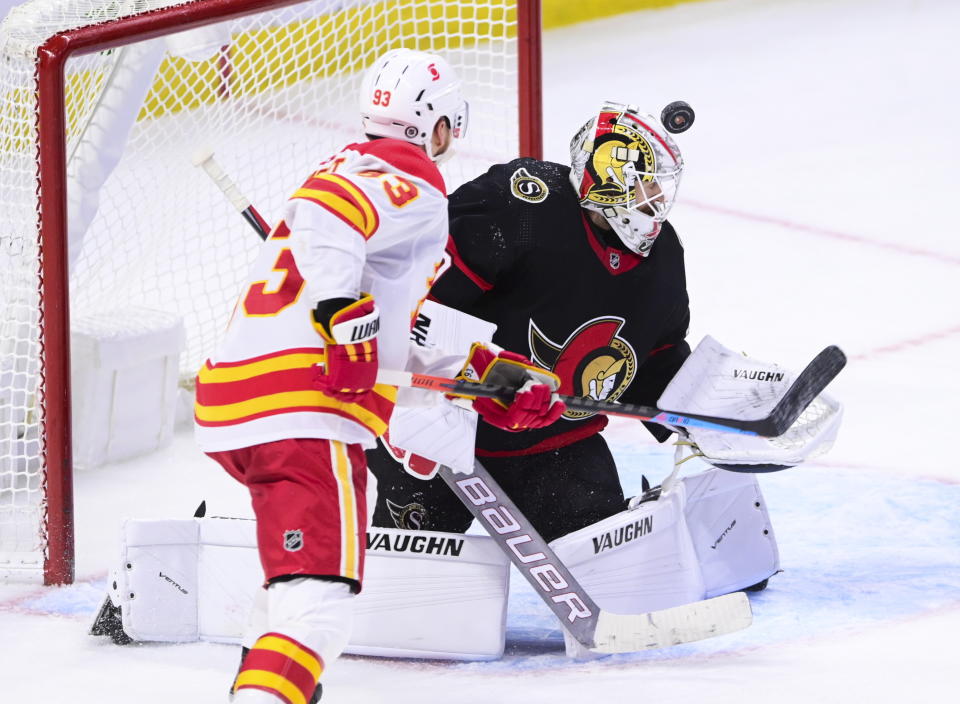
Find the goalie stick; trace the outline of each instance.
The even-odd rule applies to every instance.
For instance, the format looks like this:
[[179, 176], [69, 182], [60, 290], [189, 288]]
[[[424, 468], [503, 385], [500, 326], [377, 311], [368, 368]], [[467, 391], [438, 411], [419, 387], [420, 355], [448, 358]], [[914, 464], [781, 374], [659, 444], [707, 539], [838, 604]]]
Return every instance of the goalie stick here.
[[[572, 410], [629, 417], [672, 427], [690, 427], [766, 437], [777, 437], [784, 434], [799, 417], [806, 407], [815, 399], [846, 365], [846, 356], [837, 346], [828, 346], [813, 359], [794, 381], [768, 415], [753, 421], [670, 411], [651, 406], [594, 400], [588, 397], [561, 395], [560, 399]], [[473, 397], [493, 397], [510, 403], [516, 390], [505, 387], [401, 371], [380, 370], [376, 381], [389, 385], [418, 388]]]
[[748, 627], [752, 622], [752, 613], [746, 594], [738, 592], [666, 609], [637, 614], [615, 614], [599, 607], [512, 501], [503, 491], [479, 461], [475, 461], [472, 475], [457, 474], [447, 466], [442, 466], [438, 473], [492, 537], [545, 603], [558, 618], [567, 632], [584, 647], [596, 653], [611, 654], [666, 647], [730, 633]]

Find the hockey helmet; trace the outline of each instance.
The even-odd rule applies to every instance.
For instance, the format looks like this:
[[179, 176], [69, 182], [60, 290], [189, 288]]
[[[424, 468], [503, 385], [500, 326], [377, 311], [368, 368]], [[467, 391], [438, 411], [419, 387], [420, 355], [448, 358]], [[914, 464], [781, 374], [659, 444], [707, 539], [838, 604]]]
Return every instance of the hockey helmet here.
[[662, 124], [652, 116], [640, 113], [636, 107], [605, 100], [597, 114], [585, 123], [571, 140], [571, 183], [576, 190], [582, 207], [600, 213], [629, 250], [643, 256], [647, 256], [674, 201], [683, 169], [683, 162], [679, 149]]
[[461, 94], [461, 82], [448, 62], [439, 55], [401, 48], [384, 53], [367, 71], [361, 84], [360, 109], [364, 132], [372, 136], [395, 138], [425, 147], [429, 157], [438, 163], [446, 160], [454, 151], [449, 147], [442, 155], [434, 155], [431, 138], [437, 121], [446, 117], [454, 139], [464, 138], [468, 120], [468, 105]]

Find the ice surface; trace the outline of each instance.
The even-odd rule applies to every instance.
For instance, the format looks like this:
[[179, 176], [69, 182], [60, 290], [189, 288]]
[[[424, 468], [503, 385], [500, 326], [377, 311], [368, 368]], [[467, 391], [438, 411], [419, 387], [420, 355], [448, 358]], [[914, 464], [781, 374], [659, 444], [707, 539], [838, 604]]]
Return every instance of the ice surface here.
[[[610, 18], [550, 32], [544, 38], [546, 156], [564, 162], [569, 137], [604, 97], [637, 103], [653, 113], [677, 98], [695, 107], [698, 122], [678, 139], [688, 165], [672, 219], [686, 245], [694, 343], [708, 332], [729, 347], [798, 369], [826, 344], [839, 344], [852, 360], [830, 389], [847, 407], [838, 443], [824, 461], [761, 478], [779, 541], [784, 572], [753, 598], [755, 625], [737, 634], [653, 653], [614, 656], [586, 664], [568, 661], [552, 617], [516, 577], [509, 616], [508, 655], [499, 662], [454, 664], [343, 658], [326, 673], [324, 704], [546, 702], [794, 703], [868, 701], [874, 704], [952, 702], [960, 685], [956, 637], [960, 624], [960, 465], [952, 442], [960, 383], [960, 240], [950, 204], [956, 194], [960, 144], [955, 129], [960, 4], [945, 0], [721, 0]], [[0, 701], [85, 704], [222, 702], [238, 655], [233, 647], [205, 644], [119, 648], [85, 633], [103, 592], [121, 518], [189, 516], [203, 497], [214, 515], [250, 515], [245, 495], [182, 434], [162, 456], [82, 473], [77, 477], [78, 584], [63, 589], [0, 585]], [[671, 451], [652, 442], [639, 425], [621, 419], [606, 431], [630, 490], [638, 488], [641, 472], [656, 481], [668, 472]]]

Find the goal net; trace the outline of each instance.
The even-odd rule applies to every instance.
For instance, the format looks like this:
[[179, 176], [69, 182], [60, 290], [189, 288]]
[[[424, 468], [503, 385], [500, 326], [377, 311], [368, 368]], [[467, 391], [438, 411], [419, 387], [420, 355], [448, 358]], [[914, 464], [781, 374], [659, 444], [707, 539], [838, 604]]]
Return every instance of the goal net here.
[[326, 155], [360, 138], [357, 95], [363, 70], [387, 49], [403, 46], [442, 54], [458, 72], [470, 105], [470, 129], [443, 170], [450, 190], [494, 164], [523, 154], [539, 157], [539, 2], [523, 0], [33, 0], [13, 9], [0, 26], [0, 338], [0, 579], [42, 579], [51, 584], [73, 579], [70, 325], [138, 324], [131, 312], [143, 309], [179, 318], [187, 335], [178, 373], [187, 386], [221, 332], [260, 241], [191, 159], [198, 148], [212, 148], [220, 164], [268, 221], [274, 221], [287, 197]]

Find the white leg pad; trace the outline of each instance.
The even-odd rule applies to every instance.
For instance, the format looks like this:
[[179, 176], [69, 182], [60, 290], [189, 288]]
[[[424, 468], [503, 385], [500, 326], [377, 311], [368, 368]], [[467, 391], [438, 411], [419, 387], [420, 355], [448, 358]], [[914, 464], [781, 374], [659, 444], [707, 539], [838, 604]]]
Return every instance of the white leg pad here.
[[364, 589], [357, 599], [354, 630], [345, 652], [366, 655], [463, 660], [487, 660], [501, 657], [504, 649], [510, 562], [493, 539], [487, 536], [377, 528], [368, 532], [368, 548]]
[[[674, 490], [662, 496], [656, 501], [649, 501], [553, 541], [551, 545], [576, 578], [602, 609], [615, 613], [638, 613], [667, 608], [704, 599], [705, 588], [697, 556], [687, 527], [685, 515], [685, 487], [681, 481]], [[576, 657], [582, 652], [577, 643], [565, 633], [568, 655]]]
[[[178, 642], [200, 641], [251, 644], [267, 630], [278, 630], [319, 651], [328, 645], [311, 645], [310, 635], [282, 625], [281, 613], [297, 614], [294, 604], [286, 600], [293, 582], [275, 584], [266, 592], [260, 587], [263, 577], [256, 548], [254, 520], [205, 518], [157, 521], [128, 520], [124, 525], [120, 568], [114, 572], [111, 600], [121, 608], [124, 629], [134, 640]], [[367, 536], [366, 572], [363, 592], [350, 600], [354, 608], [353, 629], [344, 652], [380, 656], [468, 660], [497, 659], [503, 653], [510, 564], [491, 537], [375, 528]], [[303, 580], [321, 585], [337, 584], [318, 580]], [[255, 609], [255, 600], [267, 601]]]
[[707, 597], [722, 595], [751, 586], [768, 578], [780, 569], [779, 553], [773, 529], [757, 478], [754, 474], [732, 472], [711, 468], [704, 472], [683, 478], [687, 496], [685, 512], [687, 522], [703, 575]]

